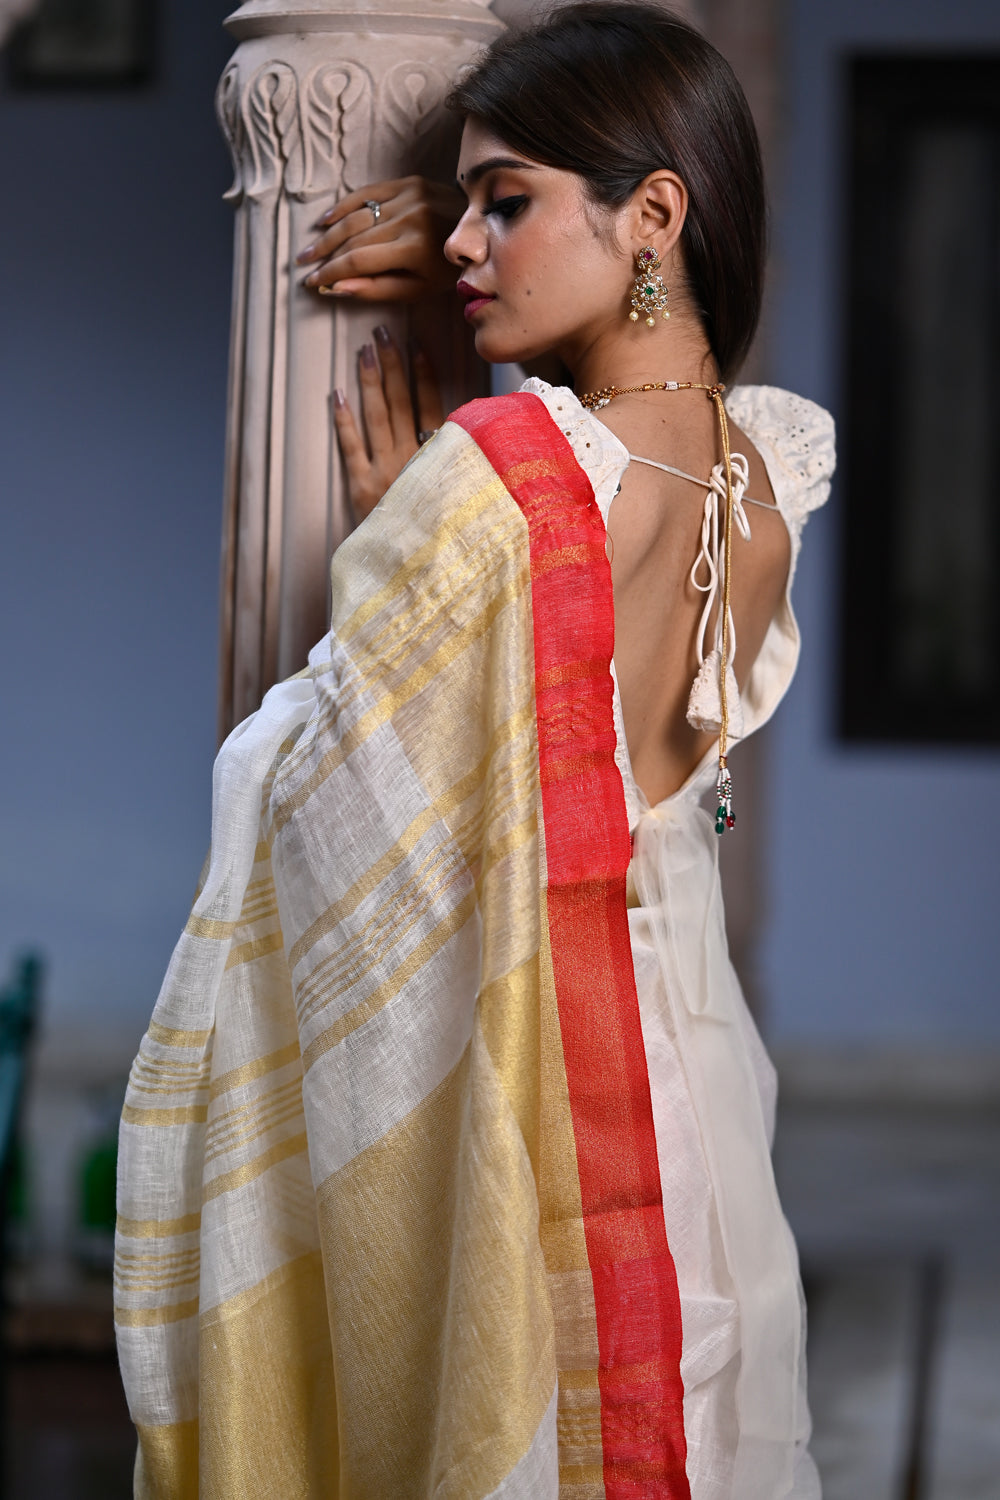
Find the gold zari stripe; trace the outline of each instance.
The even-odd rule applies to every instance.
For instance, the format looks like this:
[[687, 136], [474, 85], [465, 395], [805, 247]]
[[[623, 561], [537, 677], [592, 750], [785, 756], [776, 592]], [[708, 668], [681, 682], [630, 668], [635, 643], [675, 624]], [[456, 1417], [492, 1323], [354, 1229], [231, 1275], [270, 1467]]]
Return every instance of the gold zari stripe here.
[[122, 1117], [123, 1123], [144, 1126], [167, 1126], [204, 1123], [207, 1118], [207, 1105], [188, 1106], [172, 1108], [143, 1108], [128, 1104], [123, 1108]]
[[114, 1314], [116, 1323], [123, 1327], [151, 1327], [164, 1325], [197, 1316], [199, 1312], [199, 1299], [195, 1298], [185, 1302], [170, 1304], [158, 1307], [133, 1309], [120, 1306], [115, 1307]]
[[150, 1039], [164, 1046], [187, 1048], [204, 1047], [212, 1035], [210, 1030], [203, 1031], [187, 1030], [164, 1027], [155, 1021], [151, 1021], [147, 1031]]

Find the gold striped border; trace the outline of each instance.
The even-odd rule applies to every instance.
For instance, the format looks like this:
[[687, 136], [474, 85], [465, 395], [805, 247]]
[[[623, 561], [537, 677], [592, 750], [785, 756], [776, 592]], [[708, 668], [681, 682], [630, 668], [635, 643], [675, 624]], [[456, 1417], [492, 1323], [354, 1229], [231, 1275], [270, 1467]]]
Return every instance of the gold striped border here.
[[173, 1219], [165, 1220], [141, 1220], [119, 1215], [116, 1224], [117, 1233], [123, 1237], [140, 1239], [177, 1237], [200, 1230], [201, 1212], [199, 1211]]
[[199, 1299], [195, 1298], [188, 1301], [154, 1308], [144, 1308], [130, 1309], [116, 1304], [114, 1311], [115, 1322], [121, 1327], [154, 1327], [173, 1323], [197, 1316], [199, 1311]]
[[195, 1245], [189, 1249], [177, 1252], [149, 1251], [129, 1252], [120, 1246], [115, 1259], [115, 1283], [122, 1286], [139, 1284], [133, 1278], [148, 1276], [158, 1280], [174, 1276], [189, 1276], [192, 1272], [197, 1275], [201, 1254], [200, 1245]]
[[324, 755], [317, 766], [294, 788], [284, 792], [272, 816], [276, 834], [305, 806], [313, 794], [347, 758], [426, 687], [452, 661], [485, 635], [501, 612], [522, 596], [519, 582], [514, 580], [499, 590], [481, 611], [450, 637], [407, 678], [404, 685], [392, 692], [388, 692], [358, 719]]
[[296, 1117], [302, 1115], [301, 1075], [296, 1075], [291, 1081], [213, 1119], [208, 1128], [205, 1147], [205, 1163], [211, 1162], [241, 1146], [246, 1146]]
[[476, 904], [475, 891], [470, 891], [463, 900], [418, 946], [405, 961], [398, 965], [389, 979], [370, 994], [351, 1011], [330, 1026], [307, 1047], [303, 1055], [304, 1068], [307, 1072], [323, 1055], [341, 1042], [381, 1010], [396, 996], [405, 985], [465, 924], [472, 917]]
[[234, 947], [226, 959], [226, 970], [256, 961], [282, 949], [283, 945], [283, 936], [281, 930]]
[[600, 1494], [604, 1494], [604, 1479], [603, 1466], [599, 1464], [588, 1464], [584, 1465], [559, 1465], [559, 1480], [560, 1486], [572, 1484], [601, 1485]]
[[[520, 512], [506, 492], [501, 482], [482, 460], [489, 476], [485, 484], [460, 507], [443, 518], [425, 542], [406, 558], [377, 593], [365, 599], [338, 623], [335, 613], [332, 628], [339, 642], [346, 646], [383, 611], [389, 611], [398, 630], [399, 596], [407, 592], [410, 579], [426, 566], [428, 562], [454, 546], [467, 526], [499, 501], [504, 501], [514, 509], [508, 519], [526, 525]], [[282, 782], [294, 778], [307, 762], [312, 747], [309, 740], [300, 738], [297, 747], [292, 749], [280, 769]], [[347, 564], [349, 550], [334, 556], [332, 571], [334, 610], [340, 599], [349, 599], [351, 594], [349, 579], [345, 580], [346, 588], [338, 587], [338, 574]], [[273, 823], [274, 832], [284, 826], [285, 819]], [[299, 809], [293, 806], [288, 813], [289, 818]], [[322, 691], [321, 682], [317, 681], [317, 697]]]
[[436, 823], [438, 816], [436, 806], [426, 806], [415, 818], [395, 842], [338, 900], [312, 922], [292, 946], [289, 953], [289, 966], [294, 969], [303, 956], [324, 936], [330, 932], [357, 908], [413, 849], [420, 840]]
[[296, 998], [300, 1027], [304, 1026], [322, 1011], [334, 996], [357, 989], [394, 949], [398, 949], [455, 887], [461, 888], [468, 880], [467, 866], [451, 839], [434, 844], [422, 865], [384, 898], [365, 923], [319, 961], [298, 988]]
[[189, 936], [216, 941], [229, 940], [240, 924], [238, 920], [220, 920], [208, 917], [198, 916], [192, 913], [187, 920], [184, 930]]
[[168, 1108], [145, 1108], [127, 1103], [122, 1112], [122, 1123], [144, 1126], [170, 1126], [186, 1124], [203, 1124], [207, 1119], [207, 1105], [187, 1106]]
[[423, 545], [410, 555], [377, 593], [364, 600], [336, 629], [337, 640], [346, 645], [384, 609], [392, 610], [400, 593], [405, 592], [408, 581], [455, 544], [467, 527], [499, 502], [513, 508], [509, 519], [527, 524], [503, 484], [483, 458], [489, 476], [481, 487], [465, 502], [446, 516]]
[[300, 1154], [307, 1155], [307, 1139], [305, 1133], [301, 1132], [278, 1143], [260, 1156], [242, 1166], [221, 1174], [207, 1182], [203, 1189], [203, 1202], [207, 1202], [246, 1185], [279, 1163]]
[[153, 1020], [149, 1025], [147, 1033], [150, 1039], [162, 1045], [183, 1048], [204, 1047], [213, 1034], [211, 1030], [200, 1031], [166, 1027]]
[[161, 1274], [140, 1276], [136, 1271], [116, 1271], [115, 1280], [116, 1290], [124, 1295], [137, 1295], [145, 1293], [163, 1294], [200, 1281], [200, 1259], [191, 1266], [169, 1270], [165, 1269]]
[[245, 1086], [270, 1073], [288, 1065], [300, 1058], [300, 1047], [297, 1040], [264, 1056], [238, 1066], [220, 1075], [211, 1082], [209, 1098], [212, 1102], [223, 1094]]

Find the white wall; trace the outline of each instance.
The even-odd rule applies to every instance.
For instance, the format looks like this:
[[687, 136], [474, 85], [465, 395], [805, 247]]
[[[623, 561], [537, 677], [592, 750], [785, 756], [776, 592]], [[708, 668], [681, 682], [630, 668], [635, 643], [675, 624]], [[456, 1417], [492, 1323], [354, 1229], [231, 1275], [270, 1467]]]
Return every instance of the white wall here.
[[[781, 1044], [887, 1044], [909, 1048], [1000, 1048], [1000, 988], [995, 940], [1000, 857], [1000, 758], [995, 751], [871, 748], [838, 743], [835, 737], [836, 573], [840, 516], [836, 495], [826, 513], [809, 523], [795, 602], [805, 642], [800, 676], [779, 718], [772, 738], [772, 921], [762, 953], [771, 1040]], [[775, 380], [836, 410], [841, 397], [842, 305], [842, 60], [853, 49], [1000, 47], [1000, 5], [985, 0], [788, 0], [788, 134], [785, 178], [776, 195]]]

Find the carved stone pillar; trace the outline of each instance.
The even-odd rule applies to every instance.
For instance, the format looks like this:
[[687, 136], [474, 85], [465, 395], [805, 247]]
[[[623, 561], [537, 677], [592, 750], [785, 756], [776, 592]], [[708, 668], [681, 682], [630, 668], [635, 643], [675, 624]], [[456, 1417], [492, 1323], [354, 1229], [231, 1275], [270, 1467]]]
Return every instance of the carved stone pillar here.
[[257, 706], [268, 686], [304, 665], [308, 648], [327, 628], [329, 557], [352, 526], [331, 418], [332, 390], [343, 388], [357, 411], [357, 352], [376, 322], [385, 322], [403, 345], [412, 333], [420, 339], [441, 378], [446, 410], [488, 389], [488, 373], [476, 358], [455, 297], [446, 295], [413, 308], [322, 299], [300, 286], [305, 274], [293, 256], [309, 241], [314, 220], [336, 197], [370, 182], [416, 171], [447, 181], [454, 176], [458, 136], [441, 103], [455, 75], [502, 27], [483, 0], [349, 0], [283, 0], [248, 0], [225, 23], [240, 43], [218, 86], [218, 115], [232, 152], [236, 178], [227, 196], [236, 214], [223, 540], [220, 723], [222, 735]]

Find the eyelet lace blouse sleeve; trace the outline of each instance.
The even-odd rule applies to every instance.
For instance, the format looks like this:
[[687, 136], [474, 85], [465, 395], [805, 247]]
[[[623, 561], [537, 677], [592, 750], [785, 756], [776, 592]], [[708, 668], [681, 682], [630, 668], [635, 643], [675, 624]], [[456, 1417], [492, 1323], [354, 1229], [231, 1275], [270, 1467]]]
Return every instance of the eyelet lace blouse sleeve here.
[[789, 529], [792, 546], [791, 574], [794, 574], [804, 525], [809, 513], [823, 505], [828, 498], [835, 461], [834, 423], [830, 414], [811, 400], [773, 386], [734, 387], [726, 402], [728, 414], [762, 453], [779, 507]]

